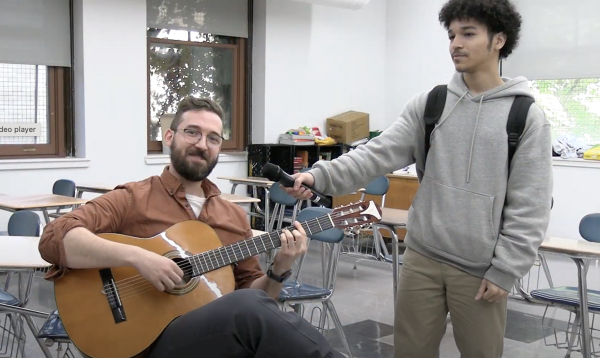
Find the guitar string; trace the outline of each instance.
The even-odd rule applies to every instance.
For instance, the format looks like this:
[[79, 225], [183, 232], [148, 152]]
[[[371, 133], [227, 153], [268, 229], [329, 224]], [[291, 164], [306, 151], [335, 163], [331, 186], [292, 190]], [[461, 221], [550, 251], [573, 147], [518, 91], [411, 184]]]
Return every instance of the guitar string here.
[[[117, 285], [117, 290], [119, 291], [119, 295], [128, 293], [134, 291], [143, 286], [145, 286], [145, 284], [141, 286], [138, 284], [141, 282], [128, 282], [124, 285]], [[312, 223], [306, 222], [308, 226], [310, 231], [322, 227], [318, 221], [316, 223]], [[241, 250], [237, 254], [250, 254], [249, 248], [243, 248], [240, 244], [239, 246]], [[145, 281], [144, 277], [140, 275], [136, 275], [135, 281], [140, 281], [144, 280], [147, 284], [154, 285], [148, 281]], [[110, 294], [114, 293], [114, 287], [110, 287], [104, 291]], [[191, 264], [184, 265], [185, 269], [193, 269]], [[207, 272], [217, 268], [210, 269], [207, 262], [206, 268], [209, 269]], [[127, 280], [116, 281], [115, 284]], [[205, 268], [202, 264], [200, 268]], [[259, 236], [264, 236], [264, 234]]]
[[[140, 284], [142, 285], [137, 285], [137, 287], [128, 287], [128, 289], [123, 290], [117, 286], [117, 290], [119, 291], [119, 298], [122, 302], [124, 300], [152, 290], [154, 286], [151, 282], [145, 281]], [[114, 301], [113, 296], [109, 296], [109, 303], [113, 305]], [[113, 293], [113, 289], [111, 289], [105, 292]], [[312, 227], [315, 229], [320, 226], [313, 225]], [[318, 222], [315, 224], [320, 225]]]
[[[128, 293], [136, 291], [139, 287], [140, 288], [147, 284], [139, 285], [139, 282], [135, 283], [133, 281], [123, 285], [124, 282], [135, 278], [135, 282], [144, 279], [141, 275], [137, 275], [130, 278], [115, 282], [115, 284], [120, 283], [117, 287], [121, 296], [121, 291], [126, 297]], [[318, 220], [320, 219], [324, 219], [324, 217], [313, 219], [305, 222], [311, 232], [311, 228], [316, 229], [318, 224], [319, 228], [322, 228]], [[248, 246], [244, 249], [242, 245], [238, 245], [239, 251], [234, 250], [234, 257], [236, 252], [242, 255], [250, 254], [250, 250]], [[184, 270], [191, 270], [193, 274], [193, 269], [191, 259], [194, 258], [189, 258], [186, 264], [180, 267]], [[114, 287], [110, 287], [105, 291], [108, 295], [114, 293]], [[217, 268], [210, 269], [208, 262], [204, 256], [204, 261], [209, 272]], [[254, 238], [270, 235], [280, 232], [278, 229], [277, 231], [261, 235]], [[338, 219], [341, 215], [336, 213], [330, 216], [333, 219]], [[204, 269], [204, 267], [198, 258], [198, 263], [200, 263], [200, 268]], [[219, 262], [219, 260], [215, 253], [213, 253], [216, 261]], [[212, 265], [212, 259], [209, 254], [208, 257]], [[153, 286], [153, 284], [146, 280], [146, 283]], [[198, 266], [195, 262], [194, 264], [198, 269]], [[280, 239], [278, 236], [276, 239]], [[263, 242], [263, 246], [266, 247]]]
[[[212, 258], [209, 251], [205, 253], [202, 253], [189, 258], [185, 258], [187, 262], [179, 268], [186, 269], [192, 266], [192, 260], [201, 264], [199, 260], [203, 260], [209, 268], [209, 260], [212, 267]], [[271, 235], [276, 233], [281, 234], [282, 229], [273, 232], [264, 234], [251, 238], [238, 242], [239, 246], [243, 243], [247, 243], [247, 241], [251, 241], [256, 238], [265, 236], [269, 236], [272, 242], [273, 238], [272, 239]], [[319, 225], [318, 219], [324, 219], [324, 217], [309, 220], [305, 222], [310, 228], [314, 223], [311, 222], [314, 221]], [[132, 279], [136, 278], [141, 275], [137, 275], [119, 281], [115, 281], [115, 284], [121, 284]], [[336, 213], [330, 217], [333, 219], [337, 219], [342, 215]], [[231, 246], [235, 245], [234, 243], [233, 245], [223, 246], [215, 250], [225, 249]], [[213, 253], [214, 258], [218, 263], [219, 260], [215, 253]], [[240, 253], [241, 252], [234, 249], [233, 255]], [[275, 238], [279, 240], [279, 235]], [[222, 254], [219, 252], [220, 256]]]

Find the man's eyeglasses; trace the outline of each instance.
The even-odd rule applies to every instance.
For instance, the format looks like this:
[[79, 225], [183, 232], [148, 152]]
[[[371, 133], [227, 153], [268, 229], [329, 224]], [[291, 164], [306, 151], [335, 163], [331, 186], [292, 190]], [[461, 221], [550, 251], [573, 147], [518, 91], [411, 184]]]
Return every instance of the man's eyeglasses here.
[[[175, 132], [179, 131], [183, 131], [185, 141], [190, 144], [196, 144], [202, 139], [203, 135], [200, 131], [193, 129], [185, 128], [187, 129], [180, 129], [174, 130]], [[213, 148], [219, 148], [222, 144], [224, 138], [216, 133], [211, 133], [206, 136], [207, 146]]]

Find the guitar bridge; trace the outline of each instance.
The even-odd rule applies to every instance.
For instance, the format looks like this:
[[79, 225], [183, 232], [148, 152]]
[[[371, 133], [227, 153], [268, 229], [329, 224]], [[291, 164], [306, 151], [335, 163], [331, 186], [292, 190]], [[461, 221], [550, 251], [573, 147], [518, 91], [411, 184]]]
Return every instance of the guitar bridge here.
[[111, 270], [108, 268], [99, 270], [99, 271], [103, 285], [103, 293], [105, 294], [116, 324], [121, 323], [127, 320], [125, 313], [115, 281]]

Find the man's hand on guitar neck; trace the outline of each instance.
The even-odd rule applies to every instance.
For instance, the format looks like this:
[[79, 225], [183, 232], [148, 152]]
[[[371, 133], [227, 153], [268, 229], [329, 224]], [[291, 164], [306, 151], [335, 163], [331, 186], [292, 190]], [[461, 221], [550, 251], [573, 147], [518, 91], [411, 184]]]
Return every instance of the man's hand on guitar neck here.
[[[305, 232], [300, 223], [294, 222], [295, 231], [284, 230], [280, 236], [281, 243], [281, 247], [278, 251], [273, 260], [272, 272], [276, 275], [280, 276], [291, 268], [296, 259], [306, 252], [307, 248], [307, 237]], [[281, 291], [282, 283], [277, 282], [266, 275], [256, 280], [252, 283], [251, 288], [260, 289], [264, 290], [270, 297], [276, 299]]]
[[294, 224], [295, 229], [291, 232], [288, 230], [284, 230], [280, 236], [281, 243], [281, 247], [273, 259], [273, 271], [277, 276], [282, 274], [291, 268], [296, 259], [306, 252], [307, 248], [307, 235], [299, 222], [295, 221]]

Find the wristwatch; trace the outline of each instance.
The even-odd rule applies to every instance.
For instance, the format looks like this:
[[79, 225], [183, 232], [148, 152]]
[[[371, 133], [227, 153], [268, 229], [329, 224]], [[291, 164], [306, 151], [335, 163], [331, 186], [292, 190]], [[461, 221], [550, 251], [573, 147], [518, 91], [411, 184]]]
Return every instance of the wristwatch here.
[[281, 275], [279, 276], [272, 272], [272, 263], [267, 272], [267, 276], [277, 282], [281, 283], [283, 282], [290, 277], [292, 273], [291, 269], [286, 271]]

